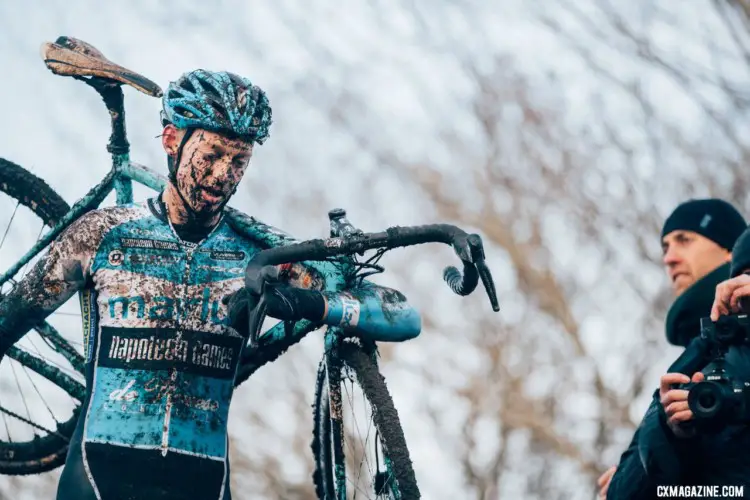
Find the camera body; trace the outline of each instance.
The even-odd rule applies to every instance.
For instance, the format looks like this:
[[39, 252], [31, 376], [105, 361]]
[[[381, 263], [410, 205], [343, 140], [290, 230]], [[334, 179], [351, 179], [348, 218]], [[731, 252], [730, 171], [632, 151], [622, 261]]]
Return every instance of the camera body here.
[[713, 322], [708, 318], [701, 318], [701, 337], [709, 346], [707, 362], [701, 370], [705, 377], [703, 382], [686, 384], [682, 387], [688, 389], [688, 405], [694, 416], [694, 425], [702, 431], [717, 431], [728, 425], [750, 423], [750, 382], [735, 372], [725, 358], [732, 348], [750, 347], [750, 317], [746, 314], [721, 316], [717, 322]]

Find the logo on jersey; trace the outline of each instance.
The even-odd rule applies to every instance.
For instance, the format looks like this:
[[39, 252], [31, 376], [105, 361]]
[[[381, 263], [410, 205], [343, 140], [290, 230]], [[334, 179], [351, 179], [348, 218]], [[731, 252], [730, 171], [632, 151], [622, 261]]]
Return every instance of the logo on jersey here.
[[[155, 372], [174, 370], [183, 374], [176, 377], [180, 380], [195, 380], [182, 375], [189, 374], [224, 379], [232, 379], [243, 345], [243, 339], [239, 337], [209, 333], [194, 330], [113, 328], [103, 327], [101, 331], [101, 344], [98, 361], [98, 367]], [[129, 392], [124, 390], [116, 394], [124, 396]], [[168, 383], [168, 376], [162, 383]]]
[[109, 396], [109, 400], [114, 401], [130, 401], [135, 400], [138, 396], [138, 391], [131, 390], [136, 380], [132, 379], [122, 388], [113, 390]]
[[[219, 408], [219, 401], [209, 398], [203, 398], [190, 394], [190, 387], [178, 387], [178, 385], [170, 381], [164, 382], [164, 378], [154, 377], [147, 381], [141, 386], [136, 384], [136, 379], [130, 379], [124, 387], [116, 389], [110, 392], [108, 399], [111, 402], [129, 402], [147, 400], [155, 401], [163, 399], [169, 396], [173, 404], [178, 405], [182, 404], [188, 407], [204, 411], [216, 412]], [[125, 411], [129, 408], [125, 404], [121, 409]], [[145, 408], [140, 411], [145, 412]]]
[[187, 299], [177, 298], [170, 296], [137, 295], [123, 296], [111, 296], [108, 300], [109, 318], [126, 320], [135, 315], [136, 319], [167, 320], [187, 319], [189, 314], [194, 315], [200, 310], [200, 321], [210, 321], [215, 324], [228, 324], [228, 319], [221, 306], [220, 298], [212, 299], [210, 287], [205, 287], [201, 296], [191, 297]]
[[245, 259], [245, 253], [241, 251], [234, 252], [232, 251], [210, 251], [210, 257], [215, 260], [241, 261]]
[[124, 255], [121, 250], [117, 249], [110, 252], [108, 256], [108, 261], [110, 265], [115, 266], [119, 266], [123, 264], [124, 259]]
[[108, 353], [108, 360], [117, 360], [129, 363], [136, 361], [176, 361], [195, 366], [223, 370], [232, 370], [235, 357], [235, 351], [233, 347], [229, 346], [214, 345], [193, 339], [175, 338], [161, 338], [152, 335], [146, 338], [120, 336], [115, 334], [111, 340]]
[[177, 263], [181, 260], [181, 256], [178, 254], [149, 254], [145, 253], [143, 254], [133, 253], [129, 255], [128, 260], [133, 264], [160, 265], [172, 265]]
[[87, 362], [93, 358], [93, 344], [96, 333], [96, 321], [92, 321], [92, 310], [96, 310], [95, 297], [90, 289], [83, 289], [80, 294], [81, 313], [84, 338], [84, 352]]
[[120, 238], [121, 245], [125, 248], [132, 248], [151, 249], [164, 250], [179, 251], [180, 249], [178, 242], [171, 241], [150, 239], [130, 238]]

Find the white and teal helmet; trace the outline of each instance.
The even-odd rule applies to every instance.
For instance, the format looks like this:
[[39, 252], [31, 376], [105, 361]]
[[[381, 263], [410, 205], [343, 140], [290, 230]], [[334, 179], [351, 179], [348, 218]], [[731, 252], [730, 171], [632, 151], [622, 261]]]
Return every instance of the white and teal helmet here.
[[215, 72], [199, 69], [184, 74], [176, 81], [170, 83], [162, 100], [163, 108], [161, 114], [162, 124], [171, 123], [179, 129], [192, 129], [199, 128], [243, 138], [262, 144], [269, 137], [269, 128], [272, 122], [272, 111], [265, 93], [247, 79], [229, 72]]

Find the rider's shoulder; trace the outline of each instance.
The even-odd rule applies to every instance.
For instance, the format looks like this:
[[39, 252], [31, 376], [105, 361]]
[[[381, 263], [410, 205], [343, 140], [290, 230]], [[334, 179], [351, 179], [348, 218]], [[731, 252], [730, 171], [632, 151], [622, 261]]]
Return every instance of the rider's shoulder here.
[[231, 217], [225, 217], [225, 227], [227, 232], [233, 237], [244, 242], [249, 245], [261, 248], [275, 247], [297, 242], [298, 240], [288, 233], [274, 226], [264, 223], [256, 218], [236, 211]]
[[142, 203], [134, 203], [130, 204], [99, 208], [87, 212], [74, 221], [67, 230], [68, 233], [76, 233], [78, 237], [90, 237], [95, 240], [100, 238], [107, 232], [118, 225], [147, 216], [148, 212]]

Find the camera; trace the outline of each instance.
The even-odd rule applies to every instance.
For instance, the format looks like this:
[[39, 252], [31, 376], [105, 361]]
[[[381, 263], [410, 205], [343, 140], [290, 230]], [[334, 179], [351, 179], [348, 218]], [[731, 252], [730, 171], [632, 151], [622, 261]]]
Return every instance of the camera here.
[[738, 351], [750, 346], [750, 317], [746, 314], [721, 316], [718, 321], [713, 322], [708, 318], [701, 318], [701, 337], [708, 347], [704, 358], [705, 364], [701, 371], [706, 377], [703, 382], [686, 384], [682, 387], [688, 389], [688, 405], [694, 416], [694, 425], [704, 431], [718, 430], [728, 425], [743, 423], [750, 423], [750, 382], [726, 360]]

